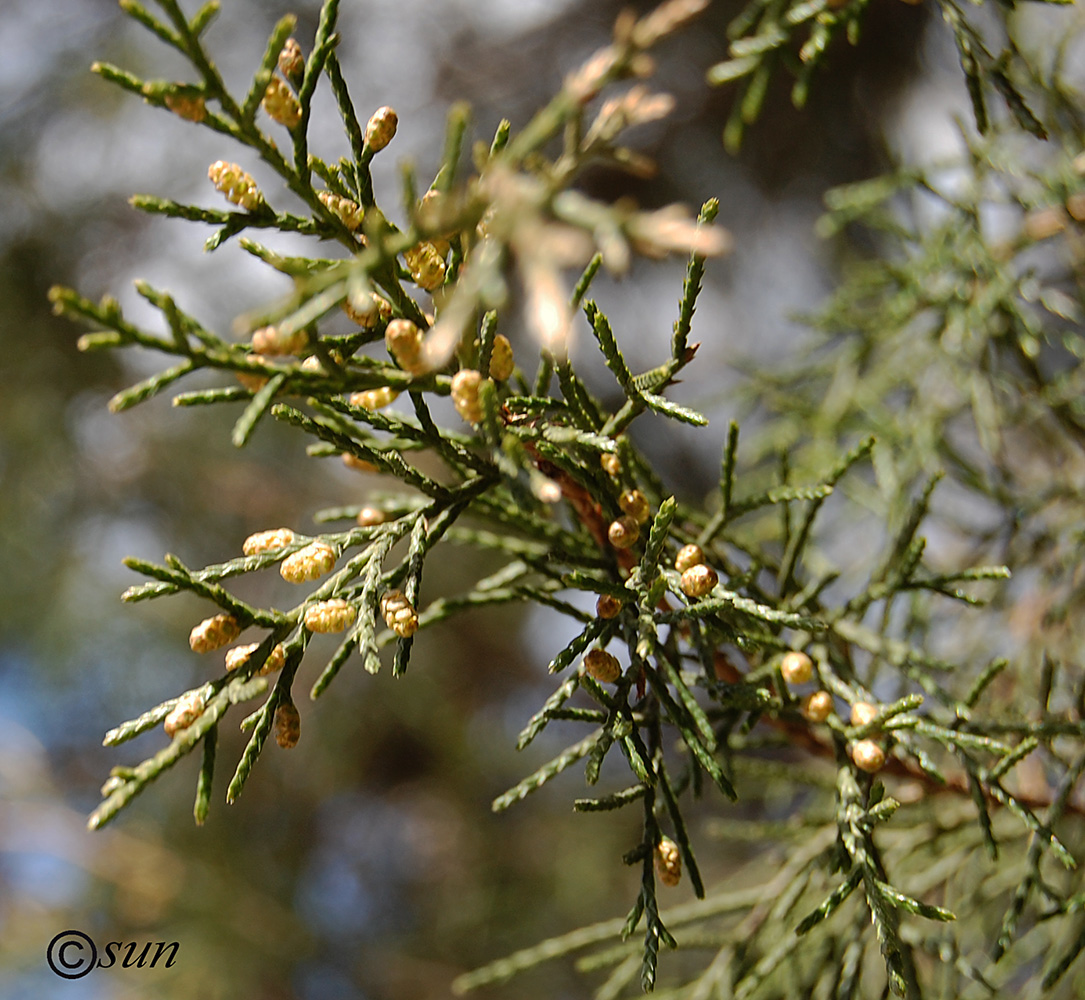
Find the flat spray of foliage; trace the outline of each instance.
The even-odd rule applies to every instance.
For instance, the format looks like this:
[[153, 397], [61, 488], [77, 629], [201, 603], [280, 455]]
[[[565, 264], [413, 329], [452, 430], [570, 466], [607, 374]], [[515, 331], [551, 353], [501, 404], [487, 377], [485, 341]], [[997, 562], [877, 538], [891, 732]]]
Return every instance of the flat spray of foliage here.
[[[209, 652], [255, 629], [256, 641], [230, 651], [218, 677], [110, 730], [105, 743], [116, 746], [166, 721], [170, 742], [138, 766], [115, 768], [89, 824], [98, 829], [184, 755], [201, 748], [195, 821], [208, 815], [218, 729], [234, 706], [264, 699], [240, 724], [252, 734], [225, 792], [235, 801], [273, 730], [283, 747], [298, 742], [294, 684], [314, 630], [343, 636], [308, 693], [323, 696], [340, 670], [380, 671], [389, 645], [393, 676], [407, 670], [414, 643], [437, 642], [458, 612], [486, 605], [539, 603], [572, 620], [577, 636], [549, 661], [557, 685], [519, 735], [523, 749], [555, 718], [584, 724], [583, 736], [492, 803], [504, 811], [573, 765], [583, 767], [590, 794], [573, 802], [577, 811], [640, 810], [643, 834], [624, 859], [641, 874], [629, 916], [575, 931], [460, 977], [457, 990], [476, 988], [561, 956], [576, 955], [603, 999], [657, 986], [669, 997], [965, 997], [1080, 994], [1085, 898], [1074, 871], [1084, 745], [1080, 575], [1083, 346], [1080, 329], [1085, 191], [1080, 136], [1052, 109], [1069, 154], [1041, 177], [998, 168], [995, 143], [974, 148], [962, 182], [940, 192], [934, 177], [919, 172], [834, 192], [826, 232], [865, 220], [886, 234], [886, 258], [863, 267], [813, 321], [827, 339], [796, 371], [752, 372], [753, 395], [773, 419], [743, 448], [734, 422], [723, 437], [718, 489], [703, 506], [678, 501], [625, 433], [636, 419], [707, 423], [669, 390], [697, 352], [689, 337], [706, 259], [730, 249], [710, 199], [695, 220], [676, 207], [650, 212], [590, 200], [573, 187], [583, 166], [601, 160], [643, 173], [652, 165], [618, 141], [627, 127], [665, 115], [673, 102], [639, 82], [652, 73], [651, 47], [701, 11], [702, 2], [673, 0], [645, 18], [621, 17], [613, 36], [518, 133], [503, 125], [465, 161], [468, 110], [451, 108], [441, 167], [422, 193], [412, 168], [402, 170], [402, 227], [379, 207], [369, 165], [395, 132], [388, 108], [362, 123], [336, 56], [338, 1], [328, 0], [307, 56], [293, 39], [294, 18], [279, 22], [244, 97], [230, 95], [202, 41], [217, 5], [187, 17], [174, 0], [157, 0], [163, 17], [126, 0], [123, 8], [191, 62], [196, 82], [145, 81], [109, 64], [94, 67], [105, 78], [237, 143], [280, 176], [283, 191], [259, 190], [240, 164], [215, 163], [210, 178], [233, 206], [220, 210], [138, 195], [136, 208], [211, 225], [208, 251], [231, 241], [290, 279], [290, 295], [238, 320], [234, 337], [210, 330], [165, 292], [140, 282], [137, 291], [163, 314], [160, 333], [129, 323], [116, 302], [53, 289], [56, 310], [92, 326], [82, 348], [137, 346], [177, 357], [176, 364], [115, 396], [115, 411], [143, 402], [200, 368], [231, 376], [221, 387], [179, 393], [175, 405], [240, 407], [232, 437], [240, 448], [269, 416], [312, 437], [311, 454], [336, 456], [400, 484], [356, 507], [327, 510], [317, 520], [337, 530], [250, 537], [244, 554], [196, 571], [170, 555], [163, 565], [128, 560], [149, 581], [127, 590], [127, 602], [192, 591], [212, 608], [189, 641]], [[668, 354], [650, 371], [632, 372], [607, 317], [587, 294], [600, 266], [621, 275], [634, 253], [689, 255]], [[793, 59], [785, 43], [799, 26], [813, 26], [800, 56], [799, 101], [813, 63], [839, 27], [854, 35], [866, 3], [752, 4], [734, 25], [731, 61], [711, 72], [715, 82], [748, 77], [735, 121], [755, 119], [773, 61]], [[933, 651], [939, 623], [965, 620], [1009, 573], [1002, 562], [1041, 567], [1044, 619], [1015, 663], [963, 642], [955, 659]], [[1004, 513], [984, 535], [953, 524], [978, 559], [967, 569], [928, 566], [923, 535], [941, 475]], [[817, 542], [819, 512], [871, 509], [883, 526], [884, 548], [850, 590]], [[981, 129], [988, 124], [982, 91], [991, 82], [1029, 132], [1043, 131], [1008, 75], [1012, 59], [993, 59], [948, 1], [940, 3], [957, 37]], [[428, 593], [424, 574], [430, 555], [464, 545], [500, 553], [504, 565], [460, 594]], [[572, 369], [564, 344], [580, 312], [624, 398], [607, 410]], [[252, 607], [228, 590], [229, 578], [276, 567], [304, 596], [289, 610]], [[345, 129], [345, 155], [325, 161], [306, 142], [311, 100], [318, 85], [331, 88]], [[999, 243], [986, 232], [982, 203], [993, 196], [1021, 210], [1025, 228]], [[255, 238], [265, 229], [316, 236], [324, 256], [282, 256]], [[737, 854], [741, 888], [706, 885], [714, 853]], [[1063, 271], [1047, 274], [1028, 258], [1040, 241], [1067, 240]], [[607, 754], [626, 760], [628, 786], [594, 792]], [[910, 225], [893, 199], [938, 197], [942, 210]], [[698, 900], [666, 907], [657, 889], [683, 877]], [[786, 816], [749, 809], [769, 788], [792, 804]], [[431, 406], [451, 394], [458, 416], [439, 423]], [[690, 799], [705, 797], [712, 821], [686, 819]], [[1039, 455], [1060, 455], [1060, 475], [1046, 475]], [[658, 952], [678, 947], [669, 972]]]

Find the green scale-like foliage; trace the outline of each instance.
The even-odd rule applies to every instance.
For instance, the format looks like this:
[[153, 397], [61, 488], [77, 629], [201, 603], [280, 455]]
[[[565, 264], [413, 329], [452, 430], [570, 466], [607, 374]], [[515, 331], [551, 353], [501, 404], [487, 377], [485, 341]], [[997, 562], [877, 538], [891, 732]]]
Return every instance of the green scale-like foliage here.
[[[386, 143], [362, 126], [336, 55], [338, 2], [326, 0], [311, 51], [290, 83], [296, 112], [284, 155], [257, 120], [294, 19], [277, 24], [244, 99], [231, 97], [202, 42], [216, 5], [187, 18], [174, 0], [156, 0], [165, 19], [128, 0], [124, 8], [191, 63], [196, 82], [143, 81], [116, 67], [98, 65], [101, 76], [234, 140], [267, 164], [309, 212], [303, 217], [275, 209], [272, 190], [224, 212], [145, 195], [132, 200], [137, 209], [214, 226], [208, 251], [231, 241], [293, 281], [292, 294], [238, 320], [242, 341], [213, 332], [165, 293], [140, 283], [137, 291], [163, 315], [165, 335], [130, 323], [112, 298], [95, 304], [64, 288], [51, 293], [57, 311], [92, 326], [82, 348], [142, 347], [177, 357], [177, 363], [114, 397], [115, 411], [146, 401], [201, 368], [238, 376], [238, 383], [177, 394], [178, 406], [243, 405], [231, 437], [242, 448], [269, 418], [313, 438], [312, 455], [341, 455], [397, 483], [365, 504], [323, 511], [319, 524], [357, 521], [191, 571], [176, 558], [127, 564], [151, 580], [124, 593], [130, 602], [188, 591], [261, 638], [240, 666], [109, 731], [105, 743], [116, 746], [197, 705], [164, 748], [134, 767], [115, 767], [89, 825], [100, 828], [181, 757], [202, 748], [194, 817], [202, 824], [212, 801], [218, 729], [233, 706], [264, 699], [239, 725], [251, 734], [225, 795], [235, 801], [291, 697], [319, 605], [347, 607], [340, 641], [309, 692], [321, 698], [344, 669], [382, 670], [382, 648], [393, 645], [392, 675], [461, 612], [489, 605], [539, 604], [571, 619], [576, 636], [547, 655], [556, 686], [519, 735], [522, 750], [554, 720], [585, 725], [586, 733], [492, 802], [504, 811], [575, 765], [595, 787], [607, 756], [624, 759], [628, 784], [573, 803], [580, 812], [641, 808], [642, 837], [624, 858], [641, 876], [629, 916], [575, 931], [459, 978], [463, 991], [576, 952], [585, 973], [608, 970], [599, 997], [663, 985], [665, 996], [875, 996], [885, 987], [904, 997], [990, 995], [1012, 956], [1017, 968], [1044, 961], [1048, 986], [1064, 978], [1082, 947], [1072, 845], [1056, 827], [1072, 812], [1085, 757], [1081, 711], [1048, 706], [1057, 666], [1045, 667], [1039, 712], [1008, 714], [993, 692], [1009, 661], [986, 656], [948, 660], [925, 642], [933, 608], [950, 599], [978, 605], [1009, 572], [1001, 563], [951, 570], [928, 567], [922, 529], [942, 470], [1001, 499], [1014, 487], [927, 426], [896, 422], [887, 384], [911, 358], [917, 383], [931, 359], [892, 349], [896, 332], [950, 357], [960, 391], [944, 419], [972, 413], [988, 456], [998, 453], [998, 407], [1007, 385], [977, 361], [1009, 357], [1028, 391], [1022, 404], [1080, 442], [1079, 364], [1049, 382], [1033, 362], [1047, 329], [1036, 305], [1076, 323], [1078, 303], [1007, 264], [1015, 248], [990, 250], [978, 227], [976, 200], [950, 200], [946, 225], [923, 235], [878, 212], [897, 190], [929, 182], [918, 174], [834, 194], [830, 227], [873, 216], [910, 249], [845, 286], [816, 323], [830, 334], [852, 331], [829, 361], [753, 380], [763, 405], [795, 418], [744, 452], [734, 422], [725, 437], [718, 490], [703, 506], [677, 500], [624, 432], [639, 418], [705, 425], [707, 418], [669, 395], [679, 373], [697, 359], [690, 337], [706, 259], [729, 248], [710, 199], [696, 221], [673, 208], [648, 213], [593, 201], [571, 189], [582, 166], [600, 160], [638, 169], [643, 159], [616, 142], [623, 128], [658, 117], [669, 105], [636, 86], [587, 121], [589, 103], [614, 83], [649, 72], [648, 50], [704, 5], [677, 1], [640, 20], [623, 16], [611, 44], [591, 58], [520, 132], [503, 123], [466, 176], [460, 156], [470, 122], [465, 107], [452, 108], [441, 167], [421, 200], [412, 170], [403, 171], [404, 228], [380, 209], [368, 166]], [[716, 81], [749, 76], [735, 122], [756, 118], [772, 64], [796, 30], [811, 30], [800, 54], [798, 99], [835, 32], [856, 36], [865, 2], [753, 3], [734, 25], [730, 61], [711, 73]], [[586, 295], [600, 267], [622, 274], [634, 250], [690, 256], [668, 355], [647, 372], [633, 372], [607, 315]], [[844, 492], [880, 508], [886, 536], [866, 580], [842, 596], [838, 574], [816, 546], [820, 514]], [[316, 543], [332, 558], [288, 610], [254, 607], [230, 592], [231, 578], [281, 567]], [[1021, 125], [1039, 130], [1022, 96], [952, 4], [941, 4], [960, 48], [981, 126], [988, 82], [1000, 91]], [[430, 556], [463, 545], [501, 555], [503, 564], [460, 594], [432, 594], [425, 584]], [[563, 336], [581, 311], [623, 399], [607, 409], [569, 363]], [[306, 140], [312, 97], [321, 84], [332, 88], [351, 154], [333, 164], [312, 153]], [[704, 859], [716, 837], [755, 845], [738, 889], [713, 886]], [[792, 789], [805, 803], [786, 821], [736, 811], [735, 800], [757, 800], [768, 783]], [[321, 257], [283, 257], [251, 237], [265, 228], [324, 240]], [[420, 361], [380, 350], [390, 322], [416, 323]], [[674, 565], [678, 552], [696, 543], [715, 577], [698, 588]], [[681, 867], [699, 901], [668, 908], [656, 893]], [[668, 980], [659, 952], [676, 946], [707, 959]], [[519, 362], [507, 379], [492, 368], [499, 337], [509, 333]], [[605, 647], [618, 651], [616, 676], [593, 676], [584, 664]], [[450, 394], [466, 421], [438, 424], [430, 403]], [[785, 678], [786, 653], [808, 655], [812, 681]], [[1042, 755], [1051, 781], [1016, 780], [1022, 765]], [[716, 819], [705, 830], [686, 813], [701, 796]], [[994, 903], [1003, 904], [993, 957], [984, 938]], [[359, 323], [348, 335], [327, 330], [342, 306]], [[260, 352], [269, 327], [293, 353]], [[524, 316], [510, 308], [512, 274], [524, 289]], [[831, 697], [828, 714], [810, 710], [815, 690]], [[815, 447], [785, 435], [801, 421]], [[564, 272], [582, 268], [570, 294]], [[767, 458], [790, 453], [770, 475]]]

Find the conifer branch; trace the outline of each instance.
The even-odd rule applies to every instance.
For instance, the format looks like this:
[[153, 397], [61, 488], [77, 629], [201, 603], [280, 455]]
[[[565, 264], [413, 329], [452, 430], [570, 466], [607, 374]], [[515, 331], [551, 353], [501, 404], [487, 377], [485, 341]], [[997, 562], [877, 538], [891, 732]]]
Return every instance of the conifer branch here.
[[[391, 108], [360, 119], [336, 54], [339, 0], [325, 0], [309, 56], [302, 56], [292, 15], [278, 21], [244, 95], [232, 96], [203, 42], [217, 5], [186, 18], [176, 0], [156, 0], [163, 16], [125, 0], [125, 11], [191, 65], [197, 82], [145, 81], [117, 66], [95, 64], [103, 79], [238, 143], [302, 203], [299, 215], [274, 208], [282, 191], [261, 191], [240, 165], [218, 161], [208, 175], [231, 207], [206, 208], [146, 194], [132, 199], [139, 210], [214, 227], [208, 250], [234, 237], [253, 260], [291, 278], [292, 294], [237, 318], [241, 340], [220, 335], [146, 282], [136, 292], [160, 314], [165, 334], [130, 323], [114, 298], [92, 302], [65, 288], [49, 292], [55, 311], [89, 327], [80, 349], [131, 347], [165, 353], [173, 363], [114, 396], [114, 411], [141, 404], [199, 369], [239, 381], [176, 394], [176, 406], [240, 403], [230, 438], [239, 448], [264, 431], [266, 413], [306, 437], [311, 456], [336, 456], [382, 481], [357, 503], [322, 510], [317, 524], [350, 519], [347, 530], [258, 530], [235, 557], [195, 570], [176, 559], [126, 561], [150, 580], [124, 592], [131, 602], [188, 591], [216, 607], [188, 638], [194, 653], [228, 648], [220, 675], [109, 730], [104, 742], [116, 746], [163, 723], [170, 744], [110, 776], [90, 825], [100, 827], [201, 742], [193, 818], [207, 819], [222, 719], [234, 704], [267, 695], [240, 724], [249, 736], [225, 795], [235, 802], [273, 730], [284, 747], [297, 741], [293, 683], [315, 632], [340, 637], [309, 691], [317, 699], [353, 663], [377, 675], [387, 645], [395, 677], [463, 610], [527, 604], [561, 617], [573, 639], [547, 653], [550, 673], [567, 672], [518, 734], [523, 750], [554, 720], [588, 732], [492, 802], [502, 812], [584, 760], [586, 785], [624, 767], [633, 782], [573, 802], [576, 811], [603, 812], [642, 802], [642, 840], [625, 858], [641, 876], [629, 915], [525, 950], [456, 981], [460, 991], [593, 946], [581, 968], [609, 970], [600, 996], [661, 984], [678, 998], [781, 992], [856, 995], [877, 951], [894, 994], [920, 998], [931, 955], [953, 954], [946, 981], [985, 984], [985, 970], [962, 951], [950, 925], [976, 919], [976, 899], [1005, 906], [994, 959], [1009, 955], [1026, 928], [1050, 947], [1043, 988], [1066, 982], [1085, 937], [1062, 932], [1082, 909], [1082, 894], [1050, 882], [1043, 859], [1055, 858], [1073, 878], [1085, 689], [1073, 676], [1081, 608], [1079, 482], [1064, 472], [1038, 484], [1033, 451], [1054, 450], [1074, 469], [1084, 437], [1080, 268], [1048, 274], [1033, 265], [1038, 246], [1058, 239], [1074, 250], [1085, 211], [1085, 170], [1076, 144], [1051, 167], [1001, 169], [995, 92], [1018, 130], [1058, 133], [1058, 114], [1042, 123], [1011, 32], [1001, 53], [955, 0], [938, 1], [957, 48], [983, 141], [970, 141], [964, 181], [946, 186], [936, 169], [914, 169], [832, 191], [820, 232], [835, 239], [863, 224], [889, 249], [843, 283], [811, 323], [825, 340], [799, 369], [751, 373], [748, 390], [779, 425], [738, 448], [739, 424], [729, 423], [716, 491], [706, 505], [682, 500], [626, 433], [635, 420], [706, 424], [706, 417], [664, 394], [697, 353], [690, 339], [708, 258], [731, 248], [710, 198], [696, 220], [675, 207], [649, 212], [590, 199], [570, 185], [593, 162], [643, 169], [644, 156], [617, 144], [623, 129], [658, 117], [672, 102], [637, 85], [603, 104], [594, 123], [586, 111], [611, 84], [651, 73], [650, 49], [702, 10], [703, 0], [670, 0], [651, 14], [619, 18], [612, 42], [567, 76], [558, 93], [519, 131], [504, 120], [467, 175], [468, 108], [450, 108], [437, 174], [424, 193], [411, 166], [400, 171], [404, 229], [388, 221], [369, 166], [396, 133]], [[780, 68], [794, 72], [792, 99], [800, 107], [835, 38], [857, 43], [867, 0], [752, 0], [731, 24], [728, 57], [709, 76], [740, 90], [724, 138], [733, 147], [762, 112]], [[634, 251], [688, 260], [667, 354], [649, 371], [633, 372], [622, 347], [628, 334], [585, 296], [603, 268], [621, 275]], [[690, 804], [711, 780], [727, 799], [759, 800], [768, 779], [802, 803], [798, 824], [750, 821], [765, 842], [755, 889], [714, 895], [697, 862], [707, 851]], [[983, 644], [941, 643], [943, 598], [1005, 610], [1004, 579], [1041, 553], [1036, 700], [1005, 711], [1029, 660], [993, 659]], [[835, 567], [814, 523], [823, 510], [847, 522], [860, 508], [876, 518], [884, 538], [878, 552]], [[499, 567], [450, 594], [432, 594], [429, 567], [451, 545], [476, 548]], [[582, 308], [621, 399], [613, 407], [565, 347], [570, 318]], [[329, 83], [350, 154], [337, 160], [311, 152], [309, 124], [321, 78]], [[238, 599], [223, 581], [272, 568], [300, 595], [285, 612]], [[684, 946], [710, 949], [703, 971], [673, 985], [661, 953], [681, 926]], [[944, 906], [956, 873], [1003, 860], [1027, 837], [1025, 866], [1012, 883], [993, 868]], [[942, 498], [956, 489], [998, 510], [995, 528], [955, 524]], [[314, 254], [284, 255], [251, 238], [257, 229], [314, 237]], [[656, 896], [684, 870], [702, 904], [667, 909]], [[1020, 229], [996, 246], [982, 223], [992, 206], [1018, 214]], [[969, 558], [947, 562], [935, 543], [947, 526]], [[941, 205], [934, 223], [906, 210], [917, 193]], [[292, 140], [288, 155], [264, 132], [260, 107]], [[257, 644], [230, 646], [249, 625], [266, 630]], [[826, 799], [826, 760], [836, 768], [835, 804]], [[517, 314], [511, 275], [528, 304]], [[745, 821], [721, 813], [732, 836]], [[334, 239], [345, 259], [315, 246]], [[564, 270], [581, 269], [570, 296]]]

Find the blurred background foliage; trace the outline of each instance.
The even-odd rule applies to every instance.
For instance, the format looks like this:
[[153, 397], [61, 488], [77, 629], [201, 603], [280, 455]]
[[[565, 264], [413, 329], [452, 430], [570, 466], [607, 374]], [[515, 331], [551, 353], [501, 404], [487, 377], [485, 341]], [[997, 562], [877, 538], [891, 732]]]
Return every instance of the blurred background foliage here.
[[[126, 202], [135, 191], [206, 202], [206, 164], [236, 154], [219, 139], [144, 106], [88, 73], [97, 57], [161, 78], [182, 72], [108, 0], [6, 0], [0, 87], [0, 896], [0, 997], [159, 998], [415, 998], [445, 996], [455, 974], [541, 938], [622, 913], [638, 876], [619, 861], [638, 836], [636, 817], [573, 816], [568, 804], [579, 777], [558, 781], [520, 808], [494, 817], [489, 801], [568, 741], [559, 723], [518, 759], [514, 736], [548, 691], [543, 669], [561, 639], [548, 612], [476, 614], [419, 647], [404, 679], [343, 671], [335, 697], [302, 708], [303, 741], [294, 753], [267, 756], [236, 806], [214, 804], [206, 827], [195, 829], [189, 812], [197, 762], [186, 760], [105, 832], [89, 835], [83, 823], [118, 752], [100, 747], [105, 729], [195, 682], [207, 671], [183, 640], [202, 611], [186, 598], [122, 608], [118, 594], [135, 579], [119, 562], [125, 554], [155, 560], [170, 550], [192, 566], [228, 558], [250, 532], [287, 523], [305, 530], [316, 508], [355, 501], [366, 482], [335, 464], [305, 457], [301, 437], [269, 421], [243, 453], [234, 451], [218, 410], [173, 412], [164, 398], [114, 417], [104, 403], [156, 359], [75, 352], [76, 328], [49, 315], [45, 290], [58, 281], [93, 297], [113, 291], [136, 321], [148, 315], [130, 285], [135, 277], [172, 289], [180, 304], [217, 329], [281, 289], [233, 245], [205, 256], [201, 227], [140, 216]], [[661, 172], [649, 181], [597, 170], [583, 186], [610, 199], [627, 193], [645, 206], [718, 197], [737, 250], [710, 268], [693, 330], [702, 352], [686, 376], [685, 400], [711, 414], [709, 431], [640, 439], [678, 493], [698, 497], [714, 483], [726, 420], [737, 412], [738, 363], [771, 367], [792, 357], [810, 334], [789, 316], [814, 307], [830, 291], [843, 242], [819, 242], [813, 228], [825, 189], [885, 171], [893, 159], [926, 163], [959, 147], [951, 116], [969, 111], [953, 48], [925, 7], [886, 2], [869, 10], [860, 46], [835, 50], [804, 111], [794, 111], [781, 80], [737, 159], [725, 156], [719, 139], [732, 96], [704, 85], [704, 70], [726, 56], [725, 26], [738, 7], [722, 2], [660, 50], [659, 86], [677, 96], [677, 113], [640, 131]], [[606, 41], [621, 5], [604, 0], [362, 0], [342, 5], [340, 57], [359, 110], [392, 104], [401, 118], [396, 143], [374, 166], [377, 189], [392, 192], [397, 161], [409, 155], [426, 175], [437, 165], [448, 103], [471, 102], [478, 136], [489, 136], [502, 116], [519, 126], [555, 89], [564, 73]], [[623, 282], [594, 286], [635, 369], [668, 340], [683, 264], [638, 264]], [[171, 969], [102, 972], [61, 984], [43, 961], [47, 940], [68, 926], [101, 940], [180, 941], [179, 962]], [[261, 0], [226, 0], [211, 43], [229, 85], [243, 88], [274, 23], [288, 8]], [[559, 998], [585, 995], [587, 984], [559, 965], [487, 995]], [[701, 849], [707, 882], [725, 878], [754, 848]], [[331, 103], [313, 124], [312, 144], [340, 142]], [[318, 2], [295, 0], [299, 38], [312, 38]], [[430, 567], [433, 592], [450, 589], [469, 566]], [[788, 809], [769, 789], [744, 808], [763, 816]], [[219, 751], [234, 760], [243, 746], [236, 732]], [[162, 736], [144, 734], [133, 759]]]

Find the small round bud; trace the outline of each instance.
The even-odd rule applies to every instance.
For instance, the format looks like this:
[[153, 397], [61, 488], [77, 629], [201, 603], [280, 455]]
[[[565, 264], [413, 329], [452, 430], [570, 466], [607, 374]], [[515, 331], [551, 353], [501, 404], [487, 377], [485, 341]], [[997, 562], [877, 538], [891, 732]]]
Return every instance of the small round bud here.
[[[247, 663], [260, 644], [256, 643], [251, 643], [232, 648], [225, 653], [225, 668], [227, 672], [232, 672], [241, 668]], [[282, 669], [285, 663], [285, 652], [281, 644], [277, 644], [271, 651], [258, 672], [260, 676], [268, 675]]]
[[621, 469], [621, 461], [617, 455], [609, 452], [600, 455], [600, 464], [603, 470], [613, 477], [620, 475]]
[[623, 602], [619, 599], [609, 594], [600, 594], [596, 603], [596, 613], [598, 617], [607, 620], [615, 618], [620, 612]]
[[387, 386], [352, 393], [349, 398], [350, 405], [373, 411], [381, 409], [391, 404], [399, 396], [399, 391]]
[[831, 694], [826, 691], [817, 691], [805, 697], [801, 702], [800, 711], [804, 718], [812, 722], [824, 722], [833, 711], [833, 700]]
[[392, 315], [392, 306], [387, 300], [373, 292], [369, 292], [353, 298], [347, 297], [341, 304], [341, 308], [351, 320], [367, 330], [373, 327], [381, 320], [388, 321]]
[[281, 748], [290, 749], [296, 746], [300, 737], [300, 715], [295, 705], [290, 700], [279, 705], [276, 709], [274, 717], [274, 729], [276, 741]]
[[697, 564], [684, 571], [681, 576], [680, 586], [686, 596], [695, 599], [700, 598], [710, 593], [718, 583], [718, 575], [712, 568], [704, 564]]
[[229, 614], [221, 613], [204, 620], [194, 627], [191, 631], [189, 640], [190, 646], [194, 652], [203, 653], [218, 649], [230, 643], [240, 634], [241, 628], [236, 618]]
[[352, 625], [356, 617], [356, 608], [345, 600], [340, 598], [334, 598], [328, 600], [317, 602], [307, 608], [304, 615], [304, 622], [307, 629], [312, 632], [325, 633], [332, 633], [343, 632]]
[[499, 382], [507, 380], [513, 373], [515, 365], [512, 347], [510, 342], [503, 334], [497, 334], [494, 338], [491, 351], [489, 370], [490, 377]]
[[381, 613], [390, 629], [402, 638], [408, 638], [416, 632], [418, 627], [418, 613], [402, 592], [398, 590], [387, 591], [381, 598], [380, 603]]
[[206, 116], [205, 98], [201, 95], [179, 94], [167, 94], [164, 101], [167, 108], [185, 120], [197, 123], [203, 121]]
[[258, 672], [258, 676], [265, 676], [279, 671], [285, 666], [286, 658], [285, 648], [281, 644], [277, 644], [271, 651], [267, 659]]
[[655, 848], [654, 857], [654, 864], [656, 873], [660, 881], [666, 886], [673, 887], [679, 883], [681, 876], [681, 858], [679, 849], [676, 843], [669, 838], [663, 836]]
[[316, 194], [323, 205], [334, 215], [340, 219], [349, 231], [355, 232], [360, 228], [364, 215], [364, 208], [355, 202], [329, 191], [321, 191]]
[[480, 424], [484, 416], [479, 398], [479, 389], [483, 380], [480, 372], [472, 369], [461, 369], [452, 379], [451, 393], [453, 402], [457, 411], [464, 420], [475, 425]]
[[445, 261], [432, 242], [425, 241], [403, 252], [403, 256], [413, 280], [419, 287], [431, 292], [444, 284], [446, 269]]
[[224, 193], [243, 172], [239, 165], [218, 159], [208, 167], [208, 176], [216, 188]]
[[341, 460], [346, 467], [355, 471], [366, 473], [371, 473], [379, 471], [378, 466], [373, 463], [349, 453], [341, 453]]
[[385, 333], [385, 345], [390, 355], [399, 367], [413, 375], [423, 375], [429, 370], [423, 358], [421, 349], [423, 337], [423, 331], [410, 319], [393, 319], [388, 323]]
[[288, 528], [278, 528], [252, 534], [246, 538], [243, 544], [243, 552], [245, 556], [250, 556], [280, 549], [290, 544], [295, 538], [294, 532]]
[[297, 40], [292, 37], [287, 39], [278, 57], [278, 67], [283, 76], [296, 87], [300, 85], [304, 75], [305, 61], [301, 48]]
[[365, 145], [374, 152], [378, 152], [386, 147], [394, 136], [398, 125], [398, 116], [391, 107], [385, 106], [377, 110], [370, 118], [365, 129]]
[[287, 557], [280, 565], [280, 573], [284, 580], [293, 583], [300, 583], [315, 580], [329, 572], [334, 565], [336, 558], [334, 550], [324, 542], [314, 542]]
[[886, 756], [884, 751], [879, 744], [872, 740], [867, 739], [855, 742], [850, 749], [851, 756], [856, 766], [865, 772], [872, 773], [881, 769], [885, 765]]
[[586, 653], [583, 658], [583, 665], [585, 672], [600, 682], [612, 683], [618, 680], [622, 672], [619, 662], [613, 655], [602, 649], [596, 648]]
[[608, 538], [612, 546], [617, 549], [628, 549], [636, 543], [640, 533], [637, 521], [631, 516], [626, 514], [613, 521], [608, 528]]
[[308, 333], [303, 329], [283, 334], [279, 329], [273, 326], [267, 326], [258, 329], [252, 333], [252, 351], [256, 354], [263, 356], [298, 355], [308, 343]]
[[859, 727], [866, 726], [875, 719], [878, 714], [879, 710], [878, 706], [868, 702], [857, 702], [852, 705], [850, 715], [851, 726]]
[[227, 672], [231, 672], [239, 668], [244, 664], [259, 645], [260, 644], [255, 642], [231, 648], [225, 654], [225, 668]]
[[634, 518], [638, 524], [644, 524], [650, 517], [650, 508], [647, 498], [639, 489], [631, 489], [623, 492], [620, 496], [618, 502], [619, 506], [624, 513]]
[[295, 128], [301, 120], [301, 108], [297, 99], [285, 81], [277, 77], [272, 77], [269, 81], [261, 103], [267, 113], [273, 120], [289, 129]]
[[790, 651], [782, 658], [780, 666], [782, 676], [788, 684], [802, 684], [811, 680], [813, 676], [813, 662], [806, 653], [799, 651]]
[[302, 362], [300, 368], [304, 371], [315, 374], [325, 374], [321, 360], [315, 353], [305, 358]]
[[697, 565], [705, 563], [705, 557], [703, 551], [700, 546], [692, 543], [684, 546], [679, 550], [674, 563], [675, 568], [679, 573], [683, 573], [687, 570]]
[[386, 520], [386, 516], [382, 510], [369, 506], [365, 506], [359, 511], [356, 518], [357, 524], [362, 527], [369, 527], [381, 524]]
[[202, 715], [205, 705], [203, 695], [197, 691], [192, 691], [181, 697], [175, 706], [164, 719], [164, 729], [167, 735], [172, 738], [179, 732], [189, 727]]
[[253, 178], [236, 164], [220, 160], [209, 166], [208, 175], [217, 190], [224, 194], [229, 201], [249, 211], [253, 211], [263, 205], [263, 198]]
[[1071, 195], [1065, 202], [1066, 211], [1076, 222], [1085, 222], [1085, 193], [1079, 193]]

